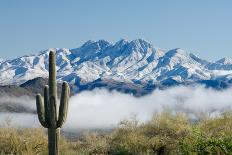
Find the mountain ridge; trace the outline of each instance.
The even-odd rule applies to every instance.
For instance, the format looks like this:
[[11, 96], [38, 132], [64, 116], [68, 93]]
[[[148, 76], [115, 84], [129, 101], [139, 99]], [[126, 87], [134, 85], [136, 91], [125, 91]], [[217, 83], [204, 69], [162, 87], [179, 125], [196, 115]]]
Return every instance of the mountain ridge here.
[[176, 48], [169, 50], [164, 50], [155, 46], [143, 39], [138, 39], [130, 41], [122, 39], [114, 43], [111, 43], [105, 40], [92, 41], [90, 40], [85, 43], [80, 47], [71, 49], [63, 48], [52, 48], [38, 52], [38, 54], [27, 55], [10, 60], [0, 60], [0, 85], [20, 85], [28, 81], [39, 77], [46, 78], [48, 77], [48, 55], [50, 50], [55, 51], [56, 53], [57, 75], [57, 81], [68, 81], [71, 85], [83, 86], [94, 85], [94, 82], [103, 84], [112, 81], [122, 85], [133, 85], [137, 87], [142, 87], [145, 89], [149, 86], [159, 86], [165, 83], [169, 85], [192, 83], [202, 84], [202, 81], [221, 81], [227, 83], [232, 79], [232, 59], [226, 58], [219, 59], [218, 61], [212, 62], [202, 59], [180, 48]]

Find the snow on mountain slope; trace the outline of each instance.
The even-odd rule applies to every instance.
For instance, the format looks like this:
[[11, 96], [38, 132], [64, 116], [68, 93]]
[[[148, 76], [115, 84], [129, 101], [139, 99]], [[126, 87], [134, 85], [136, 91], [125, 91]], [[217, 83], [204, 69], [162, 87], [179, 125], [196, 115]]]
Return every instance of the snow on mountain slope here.
[[58, 48], [54, 48], [39, 52], [38, 54], [25, 56], [11, 60], [0, 60], [0, 85], [7, 85], [14, 84], [19, 85], [31, 79], [38, 77], [48, 77], [48, 59], [49, 51], [52, 50], [56, 52], [57, 64], [57, 80], [64, 80], [76, 84], [88, 84], [98, 80], [109, 81], [113, 81], [125, 83], [137, 84], [142, 83], [157, 84], [168, 81], [185, 82], [195, 82], [203, 80], [225, 79], [230, 80], [232, 77], [232, 60], [224, 58], [215, 62], [209, 62], [198, 57], [179, 48], [166, 51], [153, 46], [152, 44], [142, 39], [138, 39], [129, 41], [122, 39], [113, 44], [104, 40], [94, 41], [88, 41], [78, 48], [72, 49]]
[[224, 70], [228, 71], [232, 70], [232, 59], [227, 58], [223, 58], [213, 63], [209, 63], [206, 67], [210, 70]]
[[178, 48], [179, 49], [174, 49], [169, 51], [165, 53], [165, 55], [159, 59], [159, 62], [155, 71], [157, 76], [157, 80], [161, 81], [164, 80], [171, 78], [179, 82], [196, 80], [205, 79], [210, 79], [210, 73], [197, 61], [193, 59], [192, 60], [192, 55], [188, 54], [187, 52], [183, 50]]

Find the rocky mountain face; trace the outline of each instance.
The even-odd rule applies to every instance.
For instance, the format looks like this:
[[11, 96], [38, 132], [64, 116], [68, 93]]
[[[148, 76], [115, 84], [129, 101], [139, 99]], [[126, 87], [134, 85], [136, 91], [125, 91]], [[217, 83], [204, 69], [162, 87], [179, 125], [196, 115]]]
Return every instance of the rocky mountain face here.
[[[203, 84], [207, 86], [219, 89], [229, 87], [232, 83], [232, 60], [225, 58], [219, 60], [215, 62], [210, 62], [197, 57], [193, 54], [187, 52], [182, 49], [178, 48], [170, 50], [163, 50], [154, 46], [150, 43], [142, 39], [140, 39], [129, 41], [123, 39], [113, 44], [104, 40], [94, 41], [88, 41], [78, 48], [72, 49], [58, 48], [48, 49], [37, 54], [33, 55], [24, 56], [11, 60], [0, 60], [0, 83], [1, 87], [0, 90], [6, 90], [6, 87], [18, 87], [26, 90], [36, 88], [36, 92], [41, 89], [39, 85], [45, 84], [40, 82], [40, 84], [36, 86], [32, 84], [28, 85], [27, 81], [40, 77], [42, 79], [48, 78], [48, 59], [49, 51], [52, 50], [56, 52], [57, 78], [58, 81], [68, 81], [73, 87], [73, 93], [74, 93], [84, 90], [90, 90], [100, 86], [112, 90], [118, 90], [127, 93], [127, 92], [139, 95], [148, 93], [158, 87], [161, 88], [182, 84], [188, 85], [191, 84]], [[15, 86], [8, 86], [10, 85], [17, 85]]]

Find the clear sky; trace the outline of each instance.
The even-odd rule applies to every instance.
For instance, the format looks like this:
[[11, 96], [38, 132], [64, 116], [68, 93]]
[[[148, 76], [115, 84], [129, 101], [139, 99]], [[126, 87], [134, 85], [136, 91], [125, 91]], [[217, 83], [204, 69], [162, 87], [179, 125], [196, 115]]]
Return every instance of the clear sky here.
[[232, 57], [232, 0], [0, 0], [0, 57], [6, 59], [10, 59], [27, 54], [31, 54], [52, 47], [58, 47], [73, 48], [78, 47], [86, 41], [103, 39], [114, 42], [122, 38], [130, 40], [138, 38], [142, 38], [154, 44], [155, 46], [166, 49], [170, 49], [180, 47], [201, 57], [210, 60], [216, 60], [225, 57]]

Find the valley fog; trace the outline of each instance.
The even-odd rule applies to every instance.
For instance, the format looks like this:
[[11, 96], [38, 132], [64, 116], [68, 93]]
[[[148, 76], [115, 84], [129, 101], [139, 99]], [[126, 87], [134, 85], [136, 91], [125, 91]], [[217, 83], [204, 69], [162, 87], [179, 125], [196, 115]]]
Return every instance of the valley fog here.
[[[169, 109], [173, 112], [186, 112], [191, 118], [196, 119], [203, 114], [208, 114], [212, 117], [218, 116], [220, 112], [231, 109], [232, 95], [232, 88], [220, 91], [211, 89], [207, 89], [202, 86], [191, 87], [179, 86], [166, 89], [167, 90], [155, 90], [152, 94], [141, 97], [135, 97], [128, 94], [124, 94], [114, 91], [110, 92], [104, 89], [96, 89], [92, 91], [88, 91], [82, 92], [70, 98], [68, 117], [63, 130], [87, 129], [104, 128], [114, 128], [121, 120], [129, 118], [135, 114], [139, 122], [144, 122], [149, 120], [154, 113], [160, 112], [165, 109]], [[26, 97], [15, 98], [5, 97], [1, 97], [1, 107], [4, 107], [4, 102], [18, 102], [10, 106], [20, 105], [21, 109], [26, 109], [23, 113], [4, 111], [0, 112], [0, 125], [3, 126], [7, 124], [16, 127], [25, 127], [29, 128], [40, 127], [38, 119], [35, 113], [35, 99], [30, 99]]]

